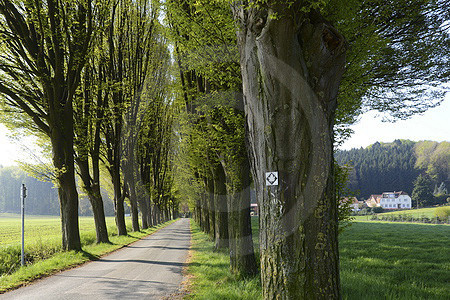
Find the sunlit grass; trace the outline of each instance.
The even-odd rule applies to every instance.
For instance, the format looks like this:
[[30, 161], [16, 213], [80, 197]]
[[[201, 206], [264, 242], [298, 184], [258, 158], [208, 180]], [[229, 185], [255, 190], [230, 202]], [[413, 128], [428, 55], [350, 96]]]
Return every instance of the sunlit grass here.
[[432, 207], [428, 208], [422, 208], [418, 209], [404, 210], [394, 211], [386, 212], [379, 215], [381, 215], [385, 214], [386, 215], [410, 215], [417, 218], [420, 217], [424, 216], [429, 218], [433, 218], [435, 216], [434, 214], [436, 209], [435, 207]]
[[450, 227], [443, 225], [407, 224], [391, 223], [373, 223], [357, 222], [341, 235], [340, 241], [341, 279], [344, 299], [447, 299], [450, 292], [448, 284], [450, 280], [450, 252], [448, 248], [450, 244]]
[[[435, 217], [435, 214], [437, 207], [431, 207], [427, 208], [414, 209], [406, 210], [397, 210], [380, 213], [376, 214], [379, 218], [383, 216], [390, 216], [388, 215], [395, 216], [401, 215], [405, 216], [407, 215], [417, 219], [419, 218], [423, 218], [425, 217], [431, 219]], [[354, 216], [353, 218], [357, 221], [371, 221], [372, 215], [367, 215], [363, 216]]]
[[[25, 215], [25, 243], [29, 242], [32, 243], [37, 240], [44, 238], [46, 241], [53, 238], [61, 242], [61, 220], [59, 216], [31, 216]], [[12, 244], [16, 244], [21, 242], [21, 216], [16, 214], [0, 214], [0, 247]], [[93, 217], [79, 217], [79, 222], [80, 232], [90, 232], [94, 227], [94, 222]], [[115, 229], [115, 224], [114, 217], [106, 217], [106, 222], [109, 230], [114, 231]]]
[[[374, 299], [449, 299], [450, 291], [450, 253], [449, 249], [450, 241], [450, 226], [446, 225], [414, 224], [406, 223], [356, 222], [340, 235], [340, 254], [342, 297], [349, 300]], [[194, 256], [188, 271], [193, 275], [190, 299], [261, 299], [261, 288], [259, 278], [242, 281], [229, 274], [229, 260], [227, 251], [217, 253], [213, 251], [213, 244], [205, 234], [201, 233], [197, 226], [193, 225], [193, 244]], [[253, 218], [254, 235], [258, 234], [257, 219]]]
[[190, 299], [215, 299], [219, 300], [228, 299], [261, 299], [261, 288], [259, 276], [253, 278], [240, 280], [234, 276], [229, 271], [229, 256], [227, 251], [213, 252], [213, 243], [206, 234], [203, 233], [195, 222], [191, 221], [192, 239], [192, 244], [193, 256], [188, 268], [188, 272], [194, 277], [191, 281], [190, 294], [185, 298]]

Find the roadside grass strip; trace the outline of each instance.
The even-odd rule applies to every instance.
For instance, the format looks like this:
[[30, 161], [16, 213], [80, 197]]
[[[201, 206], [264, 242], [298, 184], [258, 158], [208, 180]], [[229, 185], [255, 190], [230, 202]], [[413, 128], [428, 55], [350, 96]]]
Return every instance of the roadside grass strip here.
[[[80, 221], [80, 223], [86, 223], [79, 227], [83, 251], [79, 252], [71, 251], [61, 251], [61, 233], [49, 234], [48, 238], [41, 236], [37, 237], [26, 242], [27, 264], [20, 268], [20, 244], [14, 243], [3, 246], [3, 240], [0, 246], [0, 270], [11, 269], [6, 271], [0, 278], [0, 293], [25, 285], [33, 280], [53, 274], [57, 272], [77, 266], [91, 260], [97, 259], [101, 256], [116, 250], [145, 237], [176, 221], [172, 220], [154, 227], [136, 232], [131, 232], [131, 221], [127, 219], [127, 224], [128, 236], [117, 236], [117, 229], [111, 223], [108, 227], [109, 236], [111, 244], [103, 243], [99, 244], [95, 243], [96, 237], [93, 220], [89, 220]], [[113, 218], [108, 218], [107, 223], [114, 222]], [[92, 221], [92, 226], [87, 225]], [[54, 232], [53, 228], [48, 232]]]
[[219, 300], [228, 299], [232, 300], [239, 299], [262, 299], [261, 294], [261, 286], [259, 276], [247, 279], [240, 279], [230, 273], [229, 255], [227, 251], [213, 251], [214, 244], [207, 235], [203, 233], [195, 222], [191, 219], [192, 245], [191, 249], [193, 253], [191, 260], [187, 268], [187, 272], [191, 277], [189, 284], [189, 293], [184, 299], [198, 299]]
[[[339, 236], [342, 296], [344, 300], [388, 299], [409, 300], [422, 299], [427, 300], [450, 299], [450, 226], [425, 224], [376, 222], [356, 222]], [[227, 251], [219, 252], [213, 252], [213, 243], [206, 234], [202, 233], [195, 223], [191, 222], [193, 235], [192, 260], [187, 270], [192, 277], [189, 284], [190, 288], [190, 295], [186, 296], [187, 299], [261, 299], [261, 286], [259, 278], [240, 280], [229, 273], [229, 259]], [[254, 237], [258, 235], [257, 218], [253, 218]]]

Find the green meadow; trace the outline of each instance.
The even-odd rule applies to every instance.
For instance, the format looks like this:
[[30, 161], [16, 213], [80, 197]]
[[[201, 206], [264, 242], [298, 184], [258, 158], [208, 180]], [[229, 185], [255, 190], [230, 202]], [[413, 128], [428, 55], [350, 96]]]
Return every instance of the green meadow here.
[[[29, 243], [32, 244], [43, 239], [47, 242], [50, 240], [55, 240], [61, 245], [61, 222], [59, 216], [25, 216], [25, 244]], [[21, 242], [21, 216], [16, 214], [0, 214], [0, 247], [16, 244]], [[92, 217], [79, 217], [79, 221], [80, 233], [84, 233], [85, 236], [93, 233], [93, 237], [95, 241], [94, 221]], [[107, 217], [106, 220], [109, 231], [116, 231], [114, 217]]]
[[427, 208], [423, 208], [417, 209], [405, 210], [386, 212], [379, 215], [410, 215], [414, 217], [420, 217], [424, 216], [430, 218], [436, 217], [435, 216], [435, 212], [436, 208], [434, 207], [431, 207]]
[[[450, 226], [442, 225], [377, 222], [356, 222], [341, 234], [340, 239], [341, 287], [343, 299], [402, 299], [406, 300], [419, 299], [449, 299], [450, 287]], [[200, 231], [197, 225], [193, 224], [193, 257], [187, 271], [193, 276], [189, 287], [191, 292], [187, 299], [261, 299], [261, 287], [259, 278], [239, 279], [229, 273], [229, 261], [227, 252], [212, 252], [213, 244], [205, 234]], [[253, 218], [254, 231], [257, 235], [257, 218]]]
[[[397, 210], [381, 213], [375, 214], [380, 217], [385, 216], [410, 216], [414, 218], [421, 218], [425, 217], [431, 219], [436, 217], [435, 213], [438, 208], [439, 207], [431, 207], [427, 208], [414, 209], [406, 210]], [[366, 215], [364, 216], [354, 216], [355, 220], [358, 221], [370, 221], [372, 216], [373, 215]]]

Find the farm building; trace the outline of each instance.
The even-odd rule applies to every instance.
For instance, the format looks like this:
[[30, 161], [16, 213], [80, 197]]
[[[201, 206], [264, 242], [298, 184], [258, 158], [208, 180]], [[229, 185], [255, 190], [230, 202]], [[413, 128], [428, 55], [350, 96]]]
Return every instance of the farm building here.
[[366, 201], [367, 207], [381, 207], [384, 209], [411, 209], [412, 205], [411, 197], [406, 193], [402, 191], [398, 192], [385, 192], [380, 195], [371, 195]]
[[381, 207], [380, 202], [382, 195], [378, 195], [372, 194], [365, 202], [368, 207]]
[[380, 201], [380, 206], [384, 208], [385, 209], [409, 209], [412, 207], [412, 203], [411, 198], [408, 194], [402, 191], [398, 192], [386, 192], [382, 194]]

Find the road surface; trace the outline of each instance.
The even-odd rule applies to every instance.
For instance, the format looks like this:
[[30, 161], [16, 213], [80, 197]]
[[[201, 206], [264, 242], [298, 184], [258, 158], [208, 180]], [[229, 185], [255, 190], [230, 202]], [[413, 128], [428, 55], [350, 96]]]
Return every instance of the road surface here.
[[183, 279], [182, 268], [187, 258], [190, 242], [189, 219], [183, 218], [151, 235], [120, 250], [77, 268], [59, 273], [22, 288], [0, 295], [0, 299], [7, 299], [34, 300], [38, 299], [51, 300], [75, 299], [79, 300], [90, 299], [160, 299], [174, 293], [178, 290]]

